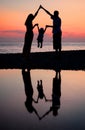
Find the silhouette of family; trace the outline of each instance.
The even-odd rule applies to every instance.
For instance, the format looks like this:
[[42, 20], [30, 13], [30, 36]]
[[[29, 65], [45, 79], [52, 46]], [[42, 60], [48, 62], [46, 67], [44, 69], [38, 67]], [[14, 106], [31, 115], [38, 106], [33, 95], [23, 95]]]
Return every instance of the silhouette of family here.
[[[24, 84], [25, 92], [26, 97], [25, 106], [28, 112], [32, 114], [33, 113], [35, 113], [39, 120], [43, 119], [45, 117], [50, 113], [52, 112], [53, 114], [53, 116], [57, 116], [58, 115], [58, 111], [60, 108], [61, 103], [60, 105], [61, 90], [61, 77], [60, 70], [57, 70], [55, 71], [56, 73], [55, 77], [53, 79], [52, 93], [52, 97], [51, 99], [47, 99], [45, 94], [44, 92], [42, 80], [38, 80], [37, 83], [37, 87], [36, 87], [38, 94], [36, 99], [36, 101], [33, 97], [34, 92], [31, 80], [30, 70], [28, 68], [27, 70], [23, 69], [22, 71], [22, 75]], [[45, 99], [45, 102], [51, 102], [52, 104], [48, 110], [49, 111], [46, 111], [41, 117], [40, 114], [38, 112], [38, 111], [35, 107], [34, 103], [38, 103], [39, 99], [41, 100]]]
[[[56, 52], [61, 52], [61, 38], [62, 34], [61, 27], [61, 18], [59, 16], [59, 11], [55, 10], [54, 13], [55, 14], [52, 14], [41, 5], [40, 5], [38, 9], [34, 15], [33, 14], [29, 14], [25, 22], [26, 30], [25, 37], [24, 41], [23, 54], [25, 58], [29, 57], [29, 56], [31, 49], [33, 38], [34, 35], [33, 30], [36, 25], [38, 29], [38, 34], [39, 32], [37, 39], [37, 43], [39, 44], [36, 46], [42, 48], [43, 44], [43, 40], [44, 34], [46, 30], [47, 27], [51, 27], [52, 28], [53, 38], [53, 50], [54, 48]], [[37, 15], [40, 9], [42, 9], [50, 16], [53, 21], [53, 25], [46, 25], [44, 30], [44, 28], [39, 28], [39, 24], [37, 23], [33, 25], [33, 21]]]

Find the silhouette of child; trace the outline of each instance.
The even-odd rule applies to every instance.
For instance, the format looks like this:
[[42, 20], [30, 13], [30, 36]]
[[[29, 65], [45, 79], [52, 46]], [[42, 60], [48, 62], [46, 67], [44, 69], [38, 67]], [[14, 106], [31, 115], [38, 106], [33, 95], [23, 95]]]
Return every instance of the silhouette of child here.
[[37, 87], [38, 93], [37, 104], [40, 97], [40, 99], [46, 98], [45, 99], [45, 101], [47, 101], [46, 97], [43, 91], [43, 89], [42, 80], [38, 81], [37, 82]]
[[39, 28], [39, 25], [37, 25], [39, 34], [38, 35], [37, 39], [38, 47], [42, 48], [43, 40], [44, 34], [46, 30], [47, 26], [46, 25], [44, 30], [44, 28]]

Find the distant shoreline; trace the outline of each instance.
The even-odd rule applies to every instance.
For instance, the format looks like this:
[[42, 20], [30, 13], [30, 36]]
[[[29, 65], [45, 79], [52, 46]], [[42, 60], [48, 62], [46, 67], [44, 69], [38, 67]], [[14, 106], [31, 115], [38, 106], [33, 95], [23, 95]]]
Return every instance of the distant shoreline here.
[[53, 69], [58, 70], [56, 69], [67, 70], [85, 70], [85, 50], [72, 50], [68, 51], [63, 51], [62, 50], [61, 55], [62, 56], [58, 57], [55, 52], [36, 52], [30, 53], [30, 57], [29, 57], [28, 61], [25, 61], [23, 58], [22, 54], [20, 53], [12, 53], [0, 54], [0, 69], [21, 69], [25, 68], [34, 69]]

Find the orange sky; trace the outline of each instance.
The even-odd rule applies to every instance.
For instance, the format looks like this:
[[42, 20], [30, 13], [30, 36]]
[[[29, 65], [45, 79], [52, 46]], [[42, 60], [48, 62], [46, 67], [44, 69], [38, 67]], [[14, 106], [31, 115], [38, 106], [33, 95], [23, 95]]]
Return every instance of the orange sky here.
[[[54, 10], [59, 10], [61, 19], [62, 19], [62, 27], [63, 37], [69, 39], [69, 37], [78, 38], [83, 38], [84, 41], [85, 39], [85, 0], [77, 0], [73, 1], [75, 0], [68, 1], [68, 0], [61, 1], [63, 0], [54, 0], [52, 1], [50, 0], [48, 4], [48, 0], [40, 0], [30, 1], [30, 2], [26, 0], [19, 0], [17, 3], [17, 0], [13, 1], [9, 0], [3, 0], [0, 4], [0, 37], [4, 37], [7, 36], [11, 37], [16, 36], [24, 37], [25, 28], [24, 23], [26, 18], [29, 13], [33, 13], [33, 15], [39, 6], [41, 4], [52, 13], [53, 13]], [[41, 9], [39, 12], [38, 16], [36, 18], [33, 23], [37, 23], [38, 22], [40, 27], [45, 27], [46, 24], [51, 24], [52, 26], [52, 21], [48, 15]], [[51, 31], [48, 31], [51, 29], [47, 29], [46, 33], [48, 34], [49, 32], [51, 35]], [[36, 29], [34, 29], [34, 32], [36, 32]], [[21, 34], [20, 32], [21, 29]], [[11, 34], [10, 32], [11, 30]]]

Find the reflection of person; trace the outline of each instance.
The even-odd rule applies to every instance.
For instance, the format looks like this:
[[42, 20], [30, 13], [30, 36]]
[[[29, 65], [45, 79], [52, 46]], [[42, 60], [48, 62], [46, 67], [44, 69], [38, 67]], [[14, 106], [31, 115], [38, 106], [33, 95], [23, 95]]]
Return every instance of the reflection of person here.
[[28, 58], [26, 57], [28, 57], [31, 50], [31, 46], [33, 38], [33, 28], [38, 25], [36, 24], [33, 26], [32, 22], [37, 15], [40, 8], [38, 8], [38, 9], [34, 15], [33, 14], [29, 14], [25, 22], [26, 29], [25, 40], [24, 46], [23, 49], [23, 53], [24, 57]]
[[60, 104], [61, 90], [61, 78], [60, 71], [59, 71], [55, 73], [57, 74], [56, 75], [54, 79], [53, 78], [53, 83], [52, 96], [52, 105], [48, 111], [40, 118], [42, 119], [43, 118], [51, 112], [53, 112], [53, 116], [57, 116], [58, 114], [58, 109], [60, 108]]
[[37, 104], [40, 97], [40, 99], [46, 98], [45, 99], [45, 101], [50, 101], [48, 100], [47, 100], [45, 95], [43, 91], [43, 89], [42, 80], [38, 81], [37, 82], [37, 87], [38, 93]]
[[45, 7], [40, 6], [40, 8], [42, 8], [47, 14], [51, 16], [51, 18], [53, 21], [53, 26], [49, 26], [47, 27], [52, 27], [53, 29], [53, 49], [57, 50], [56, 51], [57, 53], [57, 51], [61, 52], [61, 34], [62, 36], [61, 27], [61, 18], [59, 16], [59, 12], [57, 10], [53, 12], [55, 13], [52, 15], [49, 11], [44, 8]]
[[38, 27], [38, 32], [39, 32], [37, 40], [38, 44], [38, 47], [42, 48], [43, 40], [44, 34], [46, 30], [47, 26], [46, 25], [45, 29], [43, 28], [39, 28], [39, 24], [37, 27]]
[[36, 102], [33, 98], [33, 90], [30, 76], [30, 72], [31, 71], [27, 70], [28, 71], [22, 70], [22, 74], [24, 83], [25, 89], [26, 98], [25, 105], [28, 111], [28, 112], [32, 113], [35, 112], [35, 114], [36, 114], [38, 118], [40, 118], [38, 113], [34, 107], [33, 105], [33, 101]]
[[56, 75], [54, 79], [53, 80], [53, 88], [52, 101], [52, 108], [50, 109], [53, 109], [53, 115], [57, 116], [55, 115], [59, 114], [57, 113], [59, 108], [60, 108], [60, 103], [61, 89], [61, 78], [60, 71], [55, 73], [57, 74]]

